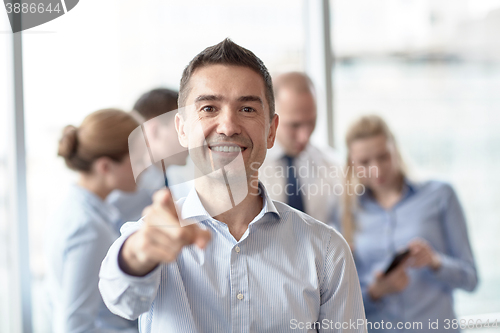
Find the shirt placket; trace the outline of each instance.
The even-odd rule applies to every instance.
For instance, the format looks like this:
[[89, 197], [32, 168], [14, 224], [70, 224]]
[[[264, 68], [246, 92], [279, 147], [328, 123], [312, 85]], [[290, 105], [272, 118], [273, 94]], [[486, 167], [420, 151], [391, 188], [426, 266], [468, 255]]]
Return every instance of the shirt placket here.
[[232, 333], [249, 332], [250, 315], [249, 306], [250, 296], [248, 286], [248, 271], [244, 244], [240, 243], [236, 243], [231, 250], [231, 268], [230, 272], [231, 292], [231, 317]]
[[[388, 239], [388, 250], [390, 253], [394, 253], [398, 250], [397, 245], [397, 231], [398, 225], [396, 210], [396, 206], [391, 209], [391, 210], [387, 212], [388, 224], [389, 231], [387, 241]], [[396, 297], [398, 304], [397, 310], [399, 312], [397, 316], [400, 318], [404, 318], [405, 312], [405, 305], [404, 300], [403, 293], [398, 293]]]

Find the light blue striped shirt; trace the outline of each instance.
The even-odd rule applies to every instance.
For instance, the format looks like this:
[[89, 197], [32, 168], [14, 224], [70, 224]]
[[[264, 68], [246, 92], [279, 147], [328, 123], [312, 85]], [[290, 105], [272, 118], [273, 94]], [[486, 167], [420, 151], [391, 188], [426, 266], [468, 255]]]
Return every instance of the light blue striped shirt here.
[[263, 209], [253, 220], [239, 242], [232, 236], [227, 225], [210, 217], [203, 207], [195, 190], [178, 202], [182, 218], [196, 219], [200, 226], [210, 231], [213, 237], [206, 249], [202, 250], [193, 245], [183, 249], [175, 262], [160, 265], [145, 277], [135, 277], [127, 275], [119, 268], [118, 259], [119, 250], [128, 236], [140, 228], [142, 221], [125, 224], [122, 228], [122, 235], [111, 247], [101, 267], [99, 286], [105, 303], [112, 312], [129, 319], [135, 319], [140, 315], [139, 324], [141, 332], [231, 332], [235, 333], [252, 332], [366, 332], [362, 297], [355, 267], [349, 247], [343, 238], [332, 228], [282, 203], [271, 201], [262, 185]]

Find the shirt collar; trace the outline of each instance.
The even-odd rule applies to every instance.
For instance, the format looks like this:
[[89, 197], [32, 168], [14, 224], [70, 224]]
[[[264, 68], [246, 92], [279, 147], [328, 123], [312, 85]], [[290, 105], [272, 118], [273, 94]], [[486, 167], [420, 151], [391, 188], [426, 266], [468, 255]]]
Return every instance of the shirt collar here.
[[[189, 218], [200, 220], [213, 219], [205, 209], [202, 204], [197, 192], [195, 188], [193, 187], [188, 194], [182, 205], [181, 214], [182, 219], [191, 219]], [[255, 222], [261, 218], [268, 213], [274, 213], [279, 217], [280, 215], [273, 202], [270, 198], [263, 184], [259, 180], [259, 188], [260, 194], [263, 199], [263, 207], [261, 211], [254, 219], [251, 223]]]
[[206, 217], [206, 218], [210, 217], [208, 213], [203, 206], [194, 186], [189, 192], [187, 196], [182, 205], [181, 214], [182, 219], [196, 218], [201, 217]]
[[[418, 188], [418, 184], [414, 181], [410, 180], [406, 177], [403, 178], [403, 183], [401, 199], [398, 201], [401, 202], [405, 200], [409, 197], [410, 197], [417, 192]], [[370, 203], [371, 202], [375, 202], [375, 200], [373, 196], [373, 193], [368, 187], [365, 192], [359, 198], [359, 202], [362, 204]]]
[[418, 185], [416, 182], [412, 181], [405, 177], [404, 180], [402, 194], [402, 198], [404, 199], [411, 196], [416, 193], [417, 189], [418, 189]]
[[264, 215], [267, 213], [273, 213], [280, 217], [280, 215], [274, 204], [272, 200], [269, 196], [263, 184], [259, 181], [259, 188], [261, 195], [263, 198], [263, 204], [262, 215]]

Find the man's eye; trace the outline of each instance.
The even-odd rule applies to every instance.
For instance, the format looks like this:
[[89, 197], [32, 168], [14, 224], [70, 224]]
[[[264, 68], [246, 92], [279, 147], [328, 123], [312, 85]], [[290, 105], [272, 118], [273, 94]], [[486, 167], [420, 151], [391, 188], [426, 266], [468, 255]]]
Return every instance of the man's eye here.
[[250, 107], [243, 107], [242, 110], [244, 112], [253, 112], [256, 110]]
[[202, 111], [207, 112], [214, 112], [215, 110], [216, 109], [212, 106], [204, 106], [202, 109]]
[[387, 154], [380, 155], [378, 158], [379, 161], [385, 161], [389, 159], [389, 154], [385, 153]]

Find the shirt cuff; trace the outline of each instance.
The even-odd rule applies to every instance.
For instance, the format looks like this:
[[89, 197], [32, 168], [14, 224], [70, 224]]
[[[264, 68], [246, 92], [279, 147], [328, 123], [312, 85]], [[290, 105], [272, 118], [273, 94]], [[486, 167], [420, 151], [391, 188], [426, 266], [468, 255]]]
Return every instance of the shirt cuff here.
[[436, 254], [440, 257], [439, 258], [441, 264], [439, 268], [436, 270], [429, 269], [434, 275], [435, 277], [441, 281], [446, 281], [455, 280], [456, 278], [457, 270], [457, 266], [455, 260], [445, 255], [441, 254]]
[[110, 248], [106, 257], [101, 266], [99, 288], [106, 304], [110, 309], [116, 305], [118, 312], [122, 312], [125, 316], [133, 318], [146, 311], [151, 305], [156, 295], [160, 282], [162, 265], [158, 265], [153, 271], [144, 276], [133, 276], [126, 273], [119, 267], [118, 259], [119, 253], [124, 243], [128, 238], [132, 234], [140, 228], [140, 223], [135, 223], [139, 225], [127, 229], [123, 234]]

